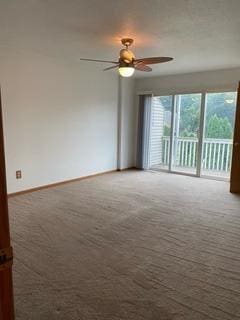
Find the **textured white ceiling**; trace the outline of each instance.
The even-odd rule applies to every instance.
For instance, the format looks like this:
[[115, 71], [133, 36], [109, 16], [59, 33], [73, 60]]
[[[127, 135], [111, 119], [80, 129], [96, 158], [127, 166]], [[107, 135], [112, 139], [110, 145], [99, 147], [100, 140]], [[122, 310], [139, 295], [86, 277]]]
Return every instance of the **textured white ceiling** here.
[[[137, 73], [137, 76], [150, 76], [239, 67], [240, 63], [240, 0], [120, 0], [8, 0], [0, 0], [0, 51], [3, 46], [18, 50], [26, 50], [74, 63], [88, 63], [79, 61], [79, 57], [85, 57], [103, 59], [116, 59], [121, 48], [120, 39], [127, 36], [135, 38], [135, 43], [132, 49], [138, 57], [153, 56], [174, 56], [174, 61], [166, 64], [154, 65], [152, 74]], [[109, 65], [96, 65], [96, 68], [103, 68]]]

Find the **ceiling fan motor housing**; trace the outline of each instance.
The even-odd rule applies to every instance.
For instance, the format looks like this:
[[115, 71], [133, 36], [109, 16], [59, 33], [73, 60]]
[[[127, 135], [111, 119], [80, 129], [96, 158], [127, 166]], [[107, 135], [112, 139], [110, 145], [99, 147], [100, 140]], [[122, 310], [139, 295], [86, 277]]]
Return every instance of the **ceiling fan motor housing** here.
[[133, 61], [131, 62], [126, 62], [123, 60], [119, 59], [119, 68], [126, 67], [131, 68], [129, 67], [134, 68], [134, 62]]
[[131, 51], [127, 49], [122, 49], [120, 52], [120, 58], [121, 60], [127, 62], [125, 63], [129, 63], [133, 62], [133, 61], [135, 58], [135, 56], [132, 51]]

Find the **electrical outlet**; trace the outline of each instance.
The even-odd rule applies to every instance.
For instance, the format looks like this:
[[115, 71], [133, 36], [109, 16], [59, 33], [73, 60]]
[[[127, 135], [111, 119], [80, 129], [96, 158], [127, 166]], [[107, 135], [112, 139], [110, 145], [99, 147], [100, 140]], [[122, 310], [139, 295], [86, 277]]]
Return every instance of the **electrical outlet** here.
[[17, 170], [16, 173], [16, 179], [21, 179], [22, 178], [22, 174], [21, 170]]

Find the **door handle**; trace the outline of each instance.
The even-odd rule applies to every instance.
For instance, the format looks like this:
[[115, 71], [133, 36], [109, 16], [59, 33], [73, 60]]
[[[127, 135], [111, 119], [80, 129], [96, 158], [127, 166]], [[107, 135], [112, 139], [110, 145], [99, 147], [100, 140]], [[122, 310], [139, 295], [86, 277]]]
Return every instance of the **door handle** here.
[[240, 142], [235, 142], [234, 145], [236, 147], [240, 146]]

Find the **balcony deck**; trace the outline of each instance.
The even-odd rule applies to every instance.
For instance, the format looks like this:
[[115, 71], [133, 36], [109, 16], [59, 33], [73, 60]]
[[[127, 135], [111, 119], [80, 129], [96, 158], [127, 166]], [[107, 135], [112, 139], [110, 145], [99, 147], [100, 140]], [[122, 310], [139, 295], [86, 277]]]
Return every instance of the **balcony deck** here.
[[[201, 176], [205, 176], [218, 178], [229, 179], [230, 174], [232, 151], [232, 139], [204, 139], [203, 146], [202, 165]], [[182, 173], [191, 174], [196, 175], [196, 169], [198, 146], [198, 138], [177, 137], [173, 146], [174, 150], [174, 164], [172, 171]], [[154, 162], [151, 162], [151, 155], [150, 158], [150, 167], [154, 170], [168, 170], [168, 165], [170, 157], [170, 137], [163, 136], [159, 148], [158, 158], [154, 153]]]
[[[203, 169], [201, 172], [201, 176], [204, 177], [210, 177], [214, 178], [219, 179], [219, 178], [229, 180], [230, 178], [230, 171], [213, 170], [209, 170]], [[181, 166], [176, 166], [175, 168], [174, 166], [172, 171], [178, 173], [183, 173], [187, 174], [196, 175], [196, 168], [192, 168]], [[168, 171], [168, 166], [163, 164], [159, 164], [157, 165], [151, 166], [150, 170], [159, 171], [164, 171], [162, 170]]]

